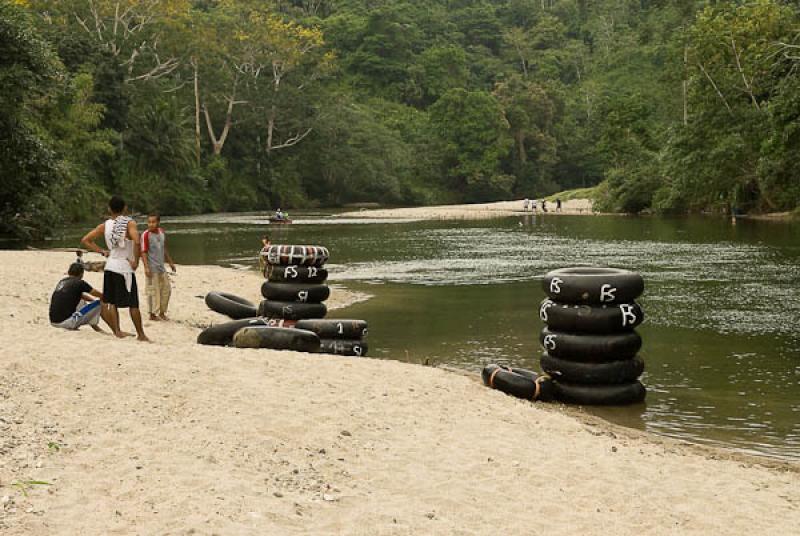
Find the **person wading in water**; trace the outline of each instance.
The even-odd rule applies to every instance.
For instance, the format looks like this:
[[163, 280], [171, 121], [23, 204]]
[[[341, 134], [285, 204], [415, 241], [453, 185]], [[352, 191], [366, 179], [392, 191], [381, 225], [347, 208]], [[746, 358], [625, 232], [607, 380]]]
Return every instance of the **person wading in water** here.
[[[108, 258], [104, 273], [103, 304], [107, 308], [110, 325], [115, 336], [122, 338], [131, 335], [120, 330], [119, 308], [128, 308], [137, 333], [137, 339], [141, 341], [149, 341], [144, 332], [138, 298], [138, 291], [135, 272], [138, 267], [140, 256], [140, 239], [136, 223], [133, 219], [124, 214], [127, 208], [123, 198], [113, 196], [109, 202], [110, 218], [83, 237], [82, 243], [86, 248], [102, 254]], [[94, 243], [102, 235], [109, 250], [102, 249]]]

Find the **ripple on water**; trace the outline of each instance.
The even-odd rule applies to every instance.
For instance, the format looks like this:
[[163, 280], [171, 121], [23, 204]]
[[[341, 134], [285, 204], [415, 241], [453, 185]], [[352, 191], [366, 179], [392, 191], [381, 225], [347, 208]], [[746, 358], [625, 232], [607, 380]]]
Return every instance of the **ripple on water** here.
[[361, 262], [332, 266], [336, 279], [435, 285], [476, 285], [529, 280], [539, 277], [552, 268], [574, 265], [635, 266], [647, 282], [646, 302], [651, 319], [663, 326], [711, 329], [721, 332], [761, 334], [800, 334], [800, 268], [797, 264], [776, 254], [769, 246], [730, 242], [699, 243], [644, 240], [598, 240], [560, 236], [543, 232], [521, 232], [515, 229], [477, 228], [454, 229], [446, 228], [405, 233], [399, 240], [416, 253], [413, 258]]

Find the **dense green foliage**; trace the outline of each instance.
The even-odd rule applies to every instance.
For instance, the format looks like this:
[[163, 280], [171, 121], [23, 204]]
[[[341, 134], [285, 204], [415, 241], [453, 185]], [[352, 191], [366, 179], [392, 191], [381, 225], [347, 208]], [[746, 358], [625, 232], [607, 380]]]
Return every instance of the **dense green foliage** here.
[[27, 236], [42, 233], [52, 221], [97, 215], [107, 194], [120, 192], [137, 210], [158, 210], [171, 214], [353, 203], [419, 204], [544, 196], [563, 189], [595, 187], [599, 208], [616, 211], [791, 210], [800, 205], [800, 19], [796, 2], [769, 0], [719, 2], [684, 0], [177, 0], [0, 0], [0, 234]]

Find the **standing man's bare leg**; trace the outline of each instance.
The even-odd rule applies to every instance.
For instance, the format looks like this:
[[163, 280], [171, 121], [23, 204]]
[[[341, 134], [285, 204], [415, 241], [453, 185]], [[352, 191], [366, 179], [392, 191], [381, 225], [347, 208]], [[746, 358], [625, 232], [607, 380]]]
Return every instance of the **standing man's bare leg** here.
[[135, 327], [137, 334], [137, 340], [145, 342], [149, 342], [149, 340], [144, 333], [142, 322], [141, 314], [139, 308], [130, 308], [130, 315]]
[[121, 338], [132, 336], [132, 334], [122, 331], [120, 327], [120, 323], [118, 309], [115, 305], [109, 304], [107, 306], [107, 313], [109, 321], [109, 324], [113, 332], [116, 337]]
[[112, 317], [107, 304], [102, 303], [100, 307], [100, 315], [102, 320], [108, 325], [114, 335], [116, 332]]

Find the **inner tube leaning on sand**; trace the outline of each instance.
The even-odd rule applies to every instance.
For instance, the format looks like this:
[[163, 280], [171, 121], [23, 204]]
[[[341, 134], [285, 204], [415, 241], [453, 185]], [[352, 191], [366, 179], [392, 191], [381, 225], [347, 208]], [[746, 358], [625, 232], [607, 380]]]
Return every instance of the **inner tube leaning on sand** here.
[[236, 332], [233, 338], [233, 345], [238, 348], [262, 348], [280, 350], [290, 350], [303, 352], [316, 353], [320, 348], [320, 338], [312, 332], [291, 328], [286, 328], [262, 326], [243, 327]]
[[644, 282], [642, 276], [632, 271], [613, 268], [589, 267], [574, 267], [555, 270], [546, 273], [542, 281], [542, 285], [545, 292], [551, 299], [564, 303], [575, 304], [601, 304], [630, 303], [640, 296], [644, 290]]
[[231, 344], [234, 335], [239, 329], [249, 326], [267, 325], [267, 319], [255, 317], [217, 324], [205, 329], [198, 335], [197, 340], [198, 344], [225, 346]]
[[272, 282], [309, 283], [322, 283], [326, 281], [328, 276], [328, 271], [324, 268], [309, 266], [283, 265], [268, 264], [265, 271], [266, 278]]
[[307, 245], [270, 245], [263, 254], [268, 264], [305, 266], [320, 267], [326, 263], [329, 257], [329, 252], [326, 247]]
[[205, 329], [198, 335], [197, 340], [198, 344], [209, 345], [227, 346], [232, 344], [234, 334], [241, 328], [251, 326], [293, 327], [296, 321], [280, 319], [259, 317], [254, 317], [213, 325]]
[[346, 356], [352, 356], [363, 357], [367, 355], [368, 347], [368, 342], [358, 339], [329, 339], [321, 338], [320, 353], [332, 354]]
[[563, 403], [589, 405], [626, 405], [641, 402], [646, 398], [646, 389], [639, 381], [610, 385], [587, 385], [555, 381], [555, 399]]
[[552, 356], [583, 362], [606, 362], [633, 358], [641, 348], [642, 340], [637, 331], [605, 335], [575, 334], [554, 331], [545, 327], [540, 334], [540, 341], [543, 348]]
[[540, 317], [552, 330], [579, 333], [598, 333], [602, 334], [629, 331], [641, 324], [644, 319], [644, 314], [640, 306], [636, 303], [591, 306], [557, 303], [547, 298], [540, 305]]
[[304, 303], [263, 300], [258, 307], [258, 316], [274, 317], [293, 320], [324, 318], [327, 313], [327, 307], [321, 303]]
[[205, 297], [205, 302], [208, 307], [216, 312], [226, 315], [234, 320], [250, 318], [257, 316], [256, 305], [245, 299], [229, 293], [219, 292], [214, 291], [208, 293]]
[[264, 297], [269, 300], [306, 303], [319, 303], [327, 300], [330, 294], [330, 288], [324, 284], [318, 284], [274, 282], [266, 281], [261, 285], [261, 292]]
[[641, 357], [637, 356], [630, 359], [626, 359], [601, 363], [586, 363], [557, 358], [544, 352], [540, 362], [542, 370], [558, 382], [571, 382], [585, 384], [619, 384], [633, 382], [644, 372], [645, 364]]
[[308, 320], [298, 320], [296, 327], [299, 329], [305, 329], [317, 333], [321, 339], [360, 339], [368, 334], [367, 322], [364, 320], [342, 319], [324, 319], [312, 320]]
[[551, 401], [554, 397], [553, 381], [546, 375], [539, 375], [532, 371], [508, 367], [496, 364], [489, 364], [482, 369], [482, 380], [485, 385], [521, 399]]

